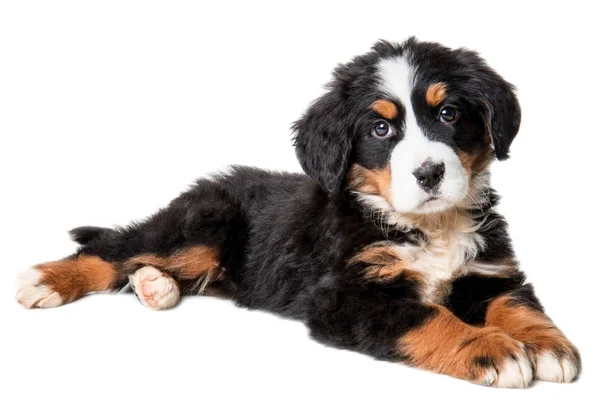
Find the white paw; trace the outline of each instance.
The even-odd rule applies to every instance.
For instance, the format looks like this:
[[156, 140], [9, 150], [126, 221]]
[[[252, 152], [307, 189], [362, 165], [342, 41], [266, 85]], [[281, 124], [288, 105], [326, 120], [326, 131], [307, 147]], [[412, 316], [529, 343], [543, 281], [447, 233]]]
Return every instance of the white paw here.
[[533, 379], [533, 367], [529, 358], [523, 345], [513, 340], [518, 347], [511, 350], [509, 355], [489, 361], [486, 365], [489, 365], [483, 372], [478, 382], [483, 385], [504, 388], [524, 388], [529, 386]]
[[48, 308], [60, 306], [63, 302], [63, 301], [60, 295], [49, 287], [41, 282], [42, 272], [34, 268], [30, 268], [20, 273], [17, 278], [17, 289], [16, 300], [21, 304], [27, 308], [31, 308], [35, 307], [42, 308]]
[[498, 368], [498, 375], [496, 381], [492, 385], [497, 387], [508, 388], [524, 388], [529, 386], [533, 379], [533, 367], [525, 352], [518, 354], [514, 357], [510, 357], [506, 358], [502, 366]]
[[576, 378], [579, 372], [579, 369], [577, 364], [569, 358], [559, 357], [548, 351], [545, 351], [536, 356], [536, 369], [535, 376], [538, 380], [557, 382], [571, 382]]
[[129, 276], [131, 286], [142, 303], [152, 309], [160, 310], [170, 308], [178, 303], [180, 296], [180, 291], [179, 287], [173, 278], [164, 274], [159, 270], [150, 266], [145, 266]]

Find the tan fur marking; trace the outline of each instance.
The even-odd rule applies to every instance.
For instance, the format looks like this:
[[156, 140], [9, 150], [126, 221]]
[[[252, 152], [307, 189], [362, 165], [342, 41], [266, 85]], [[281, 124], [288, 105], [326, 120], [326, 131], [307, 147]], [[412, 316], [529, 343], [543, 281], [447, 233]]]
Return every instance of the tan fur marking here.
[[77, 299], [87, 293], [92, 292], [109, 290], [116, 277], [116, 272], [113, 265], [95, 256], [81, 255], [77, 257], [53, 262], [48, 262], [35, 266], [43, 275], [39, 282], [46, 285], [61, 296], [64, 303], [71, 302]]
[[396, 117], [398, 112], [395, 104], [387, 100], [380, 99], [376, 101], [371, 104], [370, 108], [378, 113], [385, 118], [392, 119]]
[[455, 377], [480, 382], [485, 382], [486, 368], [477, 363], [477, 358], [484, 358], [492, 362], [498, 367], [502, 366], [503, 361], [511, 355], [521, 352], [518, 343], [497, 328], [492, 327], [480, 328], [464, 323], [443, 306], [436, 306], [437, 314], [432, 317], [421, 326], [408, 332], [397, 341], [397, 349], [399, 354], [408, 358], [408, 362], [416, 366]]
[[374, 279], [383, 281], [402, 276], [407, 278], [416, 282], [420, 282], [420, 275], [411, 269], [408, 263], [401, 259], [391, 245], [372, 245], [366, 247], [350, 259], [349, 264], [364, 263], [369, 265], [364, 272], [364, 276], [369, 279]]
[[434, 83], [429, 86], [426, 92], [426, 100], [429, 105], [433, 107], [437, 106], [445, 99], [446, 95], [446, 85], [443, 83]]
[[487, 312], [485, 325], [499, 327], [510, 335], [524, 344], [532, 351], [537, 354], [546, 351], [561, 354], [568, 356], [573, 356], [574, 348], [572, 344], [544, 313], [535, 310], [523, 305], [515, 305], [511, 303], [512, 299], [508, 296], [504, 296], [494, 300], [490, 304]]
[[458, 153], [460, 161], [468, 176], [471, 176], [472, 172], [472, 166], [471, 168], [472, 160], [472, 156], [469, 154], [465, 152], [459, 151]]
[[174, 254], [166, 257], [150, 254], [139, 255], [132, 258], [127, 261], [125, 267], [127, 270], [138, 267], [141, 265], [149, 265], [165, 271], [170, 272], [182, 279], [192, 279], [207, 275], [212, 278], [220, 276], [224, 270], [220, 267], [219, 258], [219, 253], [217, 249], [205, 246], [193, 246], [176, 251]]
[[493, 160], [494, 154], [491, 148], [486, 151], [473, 153], [468, 153], [461, 151], [458, 152], [459, 158], [463, 167], [466, 171], [469, 176], [473, 174], [479, 173], [483, 171], [490, 165]]
[[391, 167], [388, 165], [384, 168], [380, 170], [371, 170], [363, 167], [357, 164], [353, 164], [348, 173], [348, 184], [351, 189], [361, 192], [374, 195], [378, 195], [384, 198], [387, 202], [391, 204]]

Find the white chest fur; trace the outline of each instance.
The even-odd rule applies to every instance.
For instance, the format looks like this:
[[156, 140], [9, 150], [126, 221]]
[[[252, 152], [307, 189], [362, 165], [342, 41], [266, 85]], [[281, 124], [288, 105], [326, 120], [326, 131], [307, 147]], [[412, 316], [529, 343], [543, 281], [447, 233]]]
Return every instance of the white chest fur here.
[[473, 261], [479, 251], [484, 245], [483, 237], [477, 233], [478, 226], [470, 215], [465, 212], [454, 211], [435, 216], [417, 219], [413, 219], [408, 222], [404, 216], [402, 225], [419, 228], [427, 237], [427, 241], [418, 246], [406, 244], [394, 246], [395, 255], [406, 264], [406, 268], [420, 274], [421, 298], [424, 302], [440, 303], [449, 292], [451, 283], [455, 279], [468, 272], [475, 265]]

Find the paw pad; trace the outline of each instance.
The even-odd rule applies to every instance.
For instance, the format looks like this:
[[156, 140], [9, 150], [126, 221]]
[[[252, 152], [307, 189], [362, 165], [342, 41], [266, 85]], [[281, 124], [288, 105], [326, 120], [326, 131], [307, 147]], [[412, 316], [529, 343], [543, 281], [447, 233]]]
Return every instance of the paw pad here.
[[138, 270], [129, 277], [130, 282], [133, 289], [141, 302], [148, 307], [152, 309], [158, 310], [171, 308], [177, 304], [180, 298], [180, 289], [176, 281], [170, 276], [151, 266], [147, 266]]

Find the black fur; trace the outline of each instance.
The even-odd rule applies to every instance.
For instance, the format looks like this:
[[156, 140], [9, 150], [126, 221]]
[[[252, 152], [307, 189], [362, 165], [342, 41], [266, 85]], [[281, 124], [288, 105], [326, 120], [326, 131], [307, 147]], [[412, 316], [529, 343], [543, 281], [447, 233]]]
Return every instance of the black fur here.
[[100, 236], [109, 234], [113, 232], [114, 230], [107, 228], [98, 227], [92, 226], [81, 226], [73, 229], [69, 231], [69, 234], [74, 241], [82, 245], [88, 244], [94, 239], [99, 238]]

